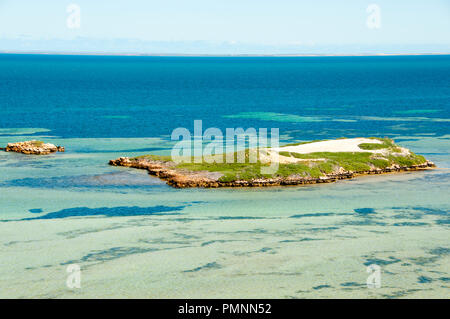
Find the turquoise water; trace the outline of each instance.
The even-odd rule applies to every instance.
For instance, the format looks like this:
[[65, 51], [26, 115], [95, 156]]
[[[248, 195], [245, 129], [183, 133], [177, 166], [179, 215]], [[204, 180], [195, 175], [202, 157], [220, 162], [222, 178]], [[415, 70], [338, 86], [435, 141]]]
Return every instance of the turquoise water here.
[[[151, 297], [240, 297], [307, 298], [324, 297], [447, 297], [449, 289], [449, 188], [450, 56], [274, 58], [190, 58], [0, 55], [0, 144], [31, 139], [40, 139], [66, 147], [66, 152], [40, 157], [0, 152], [0, 297]], [[177, 127], [193, 128], [193, 119], [202, 119], [204, 127], [280, 128], [281, 143], [328, 138], [386, 136], [435, 162], [440, 168], [432, 171], [359, 178], [330, 185], [260, 189], [173, 189], [142, 171], [107, 166], [108, 160], [122, 156], [171, 153], [170, 133]], [[79, 290], [66, 287], [66, 266], [73, 263], [80, 264], [83, 284]], [[368, 289], [366, 266], [377, 263], [381, 268], [382, 288]]]

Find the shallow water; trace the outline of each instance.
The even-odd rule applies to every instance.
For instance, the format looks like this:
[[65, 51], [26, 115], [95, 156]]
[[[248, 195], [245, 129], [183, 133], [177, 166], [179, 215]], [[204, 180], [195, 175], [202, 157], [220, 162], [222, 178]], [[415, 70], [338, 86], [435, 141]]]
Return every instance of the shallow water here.
[[[333, 58], [261, 59], [74, 57], [4, 56], [0, 57], [0, 125], [0, 144], [34, 138], [65, 146], [67, 152], [44, 156], [29, 156], [0, 152], [0, 298], [23, 297], [127, 297], [174, 298], [245, 297], [290, 298], [347, 297], [353, 298], [447, 297], [450, 285], [449, 209], [450, 159], [449, 144], [450, 57]], [[143, 171], [107, 166], [109, 159], [150, 153], [167, 154], [172, 144], [169, 135], [178, 126], [192, 127], [193, 119], [203, 119], [205, 127], [279, 127], [283, 143], [321, 138], [368, 136], [386, 136], [435, 162], [439, 168], [431, 171], [363, 177], [331, 184], [296, 187], [253, 189], [174, 189]], [[66, 288], [67, 266], [74, 263], [82, 267], [82, 286], [79, 290]], [[372, 264], [381, 266], [381, 289], [368, 289], [366, 267]]]

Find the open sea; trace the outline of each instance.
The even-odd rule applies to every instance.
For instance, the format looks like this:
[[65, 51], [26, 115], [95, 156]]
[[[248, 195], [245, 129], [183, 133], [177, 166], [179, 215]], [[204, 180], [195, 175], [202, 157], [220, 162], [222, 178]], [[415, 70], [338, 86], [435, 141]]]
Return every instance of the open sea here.
[[[393, 298], [448, 298], [450, 290], [450, 56], [298, 57], [171, 57], [28, 55], [0, 54], [0, 148], [8, 143], [36, 139], [66, 147], [66, 152], [43, 156], [30, 156], [0, 151], [0, 298], [9, 298]], [[108, 161], [117, 157], [150, 154], [169, 155], [173, 144], [169, 136], [176, 127], [185, 127], [192, 131], [196, 119], [203, 120], [203, 128], [280, 128], [280, 144], [343, 137], [387, 137], [436, 163], [438, 169], [422, 172], [363, 177], [331, 184], [299, 187], [244, 189], [174, 189], [143, 171], [109, 166]], [[70, 264], [81, 266], [81, 288], [70, 289], [66, 284]], [[367, 267], [374, 264], [380, 267], [381, 288], [369, 288]]]

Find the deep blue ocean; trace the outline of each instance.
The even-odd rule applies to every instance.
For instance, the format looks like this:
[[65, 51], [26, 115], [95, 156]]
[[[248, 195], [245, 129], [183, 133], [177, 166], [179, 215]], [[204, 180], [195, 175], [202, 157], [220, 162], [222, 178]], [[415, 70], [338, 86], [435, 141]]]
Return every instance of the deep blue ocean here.
[[[298, 57], [168, 57], [29, 55], [0, 54], [0, 148], [8, 143], [34, 139], [65, 146], [67, 151], [40, 157], [0, 151], [0, 298], [130, 298], [447, 298], [450, 290], [450, 56]], [[142, 170], [108, 166], [108, 161], [121, 156], [136, 156], [150, 153], [169, 154], [173, 143], [169, 137], [176, 127], [186, 127], [192, 132], [194, 120], [203, 120], [203, 128], [279, 128], [280, 143], [349, 137], [387, 137], [436, 163], [437, 169], [419, 172], [362, 177], [325, 185], [240, 189], [174, 189]], [[66, 287], [67, 265], [78, 264], [82, 272], [82, 289], [73, 290]], [[368, 269], [372, 264], [381, 268], [381, 288], [372, 289], [367, 287]]]
[[[354, 136], [388, 135], [398, 133], [393, 124], [402, 125], [410, 132], [448, 134], [448, 122], [425, 121], [419, 123], [390, 118], [418, 116], [429, 118], [447, 118], [450, 110], [450, 56], [314, 57], [149, 57], [34, 55], [0, 55], [0, 127], [44, 127], [50, 129], [53, 134], [64, 138], [83, 137], [157, 137], [170, 134], [175, 127], [193, 127], [193, 119], [202, 119], [204, 127], [280, 127], [280, 132], [293, 131], [291, 138], [298, 139], [334, 138], [341, 135]], [[298, 119], [272, 122], [265, 116], [266, 112], [312, 117], [317, 119], [311, 121]], [[226, 118], [240, 113], [244, 113], [240, 117]], [[361, 120], [361, 116], [378, 118]], [[328, 118], [345, 120], [330, 122]]]

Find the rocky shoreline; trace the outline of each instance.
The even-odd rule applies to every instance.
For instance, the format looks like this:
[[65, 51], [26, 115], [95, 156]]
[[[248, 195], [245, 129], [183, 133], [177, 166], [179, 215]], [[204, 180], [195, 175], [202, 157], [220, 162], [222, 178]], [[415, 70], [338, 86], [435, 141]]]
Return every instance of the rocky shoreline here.
[[183, 188], [198, 187], [207, 188], [230, 187], [260, 187], [275, 186], [304, 185], [335, 182], [344, 179], [350, 179], [358, 176], [413, 171], [419, 171], [437, 167], [433, 162], [427, 161], [423, 164], [407, 166], [402, 166], [394, 164], [384, 169], [375, 168], [368, 171], [361, 171], [357, 172], [341, 170], [337, 173], [329, 174], [316, 178], [300, 176], [294, 176], [270, 178], [264, 178], [248, 180], [239, 180], [227, 182], [219, 180], [219, 176], [213, 172], [201, 171], [190, 171], [176, 168], [174, 162], [168, 162], [155, 160], [121, 157], [108, 163], [113, 166], [121, 166], [147, 170], [150, 174], [166, 181], [168, 185], [177, 188]]
[[39, 141], [33, 140], [29, 141], [14, 143], [8, 143], [4, 150], [7, 152], [15, 152], [30, 155], [46, 155], [51, 153], [60, 152], [65, 152], [65, 148], [61, 146], [55, 146], [54, 144], [46, 143]]

